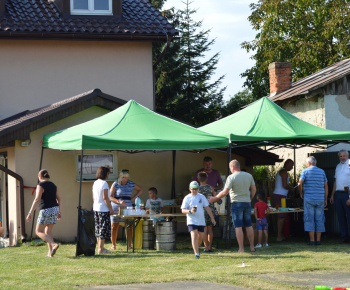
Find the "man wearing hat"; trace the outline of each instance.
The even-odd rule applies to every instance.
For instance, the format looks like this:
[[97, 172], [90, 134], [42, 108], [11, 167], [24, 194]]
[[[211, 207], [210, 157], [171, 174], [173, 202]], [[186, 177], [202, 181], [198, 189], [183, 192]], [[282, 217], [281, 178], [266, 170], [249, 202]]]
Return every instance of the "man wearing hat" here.
[[206, 225], [204, 213], [204, 208], [210, 217], [213, 224], [215, 227], [216, 222], [213, 215], [211, 210], [209, 207], [209, 203], [205, 196], [199, 193], [199, 183], [196, 181], [192, 181], [189, 186], [190, 194], [186, 195], [181, 205], [182, 213], [187, 215], [187, 222], [188, 230], [191, 235], [192, 246], [195, 254], [195, 259], [200, 259], [199, 249], [199, 245], [203, 238], [204, 233], [204, 229]]

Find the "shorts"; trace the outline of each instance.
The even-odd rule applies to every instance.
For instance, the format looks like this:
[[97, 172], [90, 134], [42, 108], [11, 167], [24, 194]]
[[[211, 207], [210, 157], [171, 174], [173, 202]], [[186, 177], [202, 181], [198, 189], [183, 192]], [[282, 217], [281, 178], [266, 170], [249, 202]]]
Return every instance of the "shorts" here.
[[57, 218], [59, 211], [59, 206], [49, 208], [40, 210], [39, 213], [37, 221], [37, 224], [44, 224], [42, 225], [51, 224], [56, 224]]
[[247, 202], [233, 202], [235, 203], [231, 203], [231, 211], [233, 223], [235, 227], [235, 228], [246, 227], [250, 227], [252, 226], [251, 215], [251, 204]]
[[[278, 204], [278, 207], [281, 207], [281, 200], [282, 198], [286, 198], [286, 196], [278, 194], [273, 194], [273, 204], [275, 208]], [[287, 217], [287, 213], [278, 213], [278, 218], [285, 218]]]
[[264, 218], [261, 220], [256, 220], [256, 229], [259, 230], [267, 230], [268, 227], [267, 220], [268, 219]]
[[304, 199], [304, 230], [310, 232], [325, 232], [325, 224], [324, 205], [324, 201], [308, 201]]
[[97, 238], [104, 239], [109, 239], [111, 236], [111, 230], [110, 213], [108, 212], [102, 212], [94, 211], [95, 229], [95, 235]]
[[194, 230], [198, 230], [198, 232], [204, 232], [204, 230], [205, 226], [189, 225], [188, 226], [188, 232], [190, 232]]

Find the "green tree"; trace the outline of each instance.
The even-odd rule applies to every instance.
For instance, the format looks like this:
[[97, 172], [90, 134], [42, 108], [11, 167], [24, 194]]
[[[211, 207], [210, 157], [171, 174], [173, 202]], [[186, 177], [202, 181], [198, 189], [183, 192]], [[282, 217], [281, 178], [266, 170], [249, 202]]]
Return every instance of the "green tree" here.
[[225, 117], [232, 114], [237, 112], [242, 109], [242, 107], [246, 106], [254, 101], [253, 95], [252, 94], [248, 89], [244, 89], [244, 90], [237, 93], [222, 107], [222, 117]]
[[177, 11], [173, 10], [168, 11], [165, 14], [168, 19], [180, 33], [180, 39], [174, 41], [165, 55], [155, 72], [156, 81], [155, 85], [156, 103], [156, 110], [161, 113], [172, 117], [195, 126], [200, 126], [212, 122], [221, 116], [221, 107], [223, 103], [222, 99], [225, 88], [220, 88], [221, 82], [224, 76], [219, 77], [216, 81], [210, 81], [216, 69], [220, 53], [216, 53], [207, 60], [206, 54], [215, 40], [208, 40], [209, 36], [210, 30], [202, 30], [202, 21], [195, 22], [192, 17], [196, 10], [190, 8], [190, 3], [188, 0], [184, 2], [185, 8]]
[[153, 6], [159, 10], [163, 7], [165, 1], [166, 3], [166, 0], [165, 0], [152, 0], [150, 1]]
[[296, 81], [332, 64], [350, 56], [350, 49], [349, 45], [350, 39], [350, 0], [273, 0], [265, 1], [261, 0], [256, 4], [250, 5], [252, 12], [248, 18], [254, 30], [258, 32], [254, 40], [242, 43], [242, 47], [248, 51], [256, 53], [252, 56], [256, 64], [241, 75], [247, 79], [244, 84], [253, 94], [255, 98], [260, 98], [269, 94], [268, 65], [273, 62], [280, 61], [287, 61], [292, 63], [292, 82]]

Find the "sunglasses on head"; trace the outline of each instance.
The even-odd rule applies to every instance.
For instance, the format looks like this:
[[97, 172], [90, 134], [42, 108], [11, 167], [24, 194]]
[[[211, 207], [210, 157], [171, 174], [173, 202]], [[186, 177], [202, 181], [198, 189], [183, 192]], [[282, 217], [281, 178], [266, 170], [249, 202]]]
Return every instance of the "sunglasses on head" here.
[[125, 169], [121, 170], [122, 173], [129, 173], [129, 170]]

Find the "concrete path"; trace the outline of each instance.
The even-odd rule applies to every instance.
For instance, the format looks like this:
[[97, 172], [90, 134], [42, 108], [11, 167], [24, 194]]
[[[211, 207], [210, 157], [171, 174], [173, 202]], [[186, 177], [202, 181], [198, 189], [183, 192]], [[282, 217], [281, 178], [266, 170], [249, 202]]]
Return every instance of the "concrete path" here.
[[[327, 286], [333, 288], [337, 287], [350, 288], [350, 277], [348, 273], [344, 272], [335, 272], [331, 273], [321, 272], [303, 272], [301, 273], [288, 273], [266, 274], [257, 274], [256, 277], [262, 280], [280, 283], [281, 287], [280, 289], [288, 288], [292, 286], [302, 287], [304, 289], [315, 289], [315, 285]], [[82, 289], [100, 289], [143, 290], [148, 289], [157, 290], [161, 290], [165, 289], [170, 290], [177, 289], [200, 290], [206, 289], [225, 290], [246, 290], [249, 288], [245, 288], [232, 286], [213, 283], [197, 282], [190, 282], [153, 283], [145, 284], [134, 284], [110, 286], [99, 286], [84, 288]], [[285, 287], [281, 286], [286, 284], [290, 286]]]
[[256, 276], [264, 280], [284, 283], [295, 286], [305, 286], [306, 289], [315, 289], [315, 285], [326, 286], [333, 288], [339, 287], [346, 288], [350, 288], [350, 278], [349, 273], [343, 272], [335, 272], [331, 273], [319, 272], [304, 272], [300, 273], [289, 273], [267, 274], [261, 274]]

